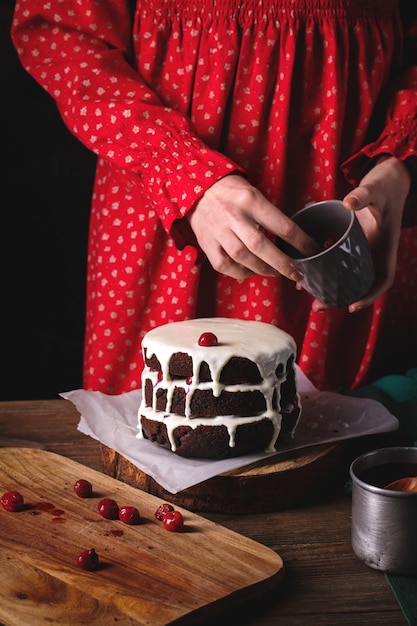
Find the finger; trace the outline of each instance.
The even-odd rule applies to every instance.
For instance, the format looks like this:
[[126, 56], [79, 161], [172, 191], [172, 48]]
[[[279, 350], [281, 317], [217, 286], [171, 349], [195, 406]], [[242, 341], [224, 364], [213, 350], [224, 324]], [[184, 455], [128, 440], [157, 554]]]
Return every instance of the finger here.
[[280, 238], [293, 247], [299, 252], [301, 256], [306, 257], [312, 256], [320, 252], [320, 247], [317, 242], [301, 229], [294, 221], [265, 200], [265, 203], [261, 203], [260, 209], [255, 215], [257, 223], [264, 229], [274, 235]]
[[370, 306], [388, 290], [393, 285], [395, 273], [395, 268], [394, 266], [390, 272], [390, 267], [383, 268], [375, 279], [371, 289], [366, 295], [359, 300], [350, 304], [348, 308], [349, 312], [354, 313], [362, 309]]
[[374, 283], [374, 285], [370, 291], [361, 299], [352, 303], [348, 306], [348, 310], [351, 314], [357, 312], [374, 304], [376, 300], [382, 296], [389, 288], [392, 284], [392, 280], [382, 280]]
[[224, 232], [222, 237], [221, 244], [228, 257], [237, 264], [247, 268], [253, 273], [258, 275], [275, 277], [280, 274], [294, 281], [302, 280], [303, 275], [295, 261], [291, 259], [277, 248], [265, 235], [260, 229], [244, 222], [236, 229], [241, 236], [239, 237], [235, 232], [229, 231]]
[[364, 207], [361, 204], [358, 198], [354, 194], [350, 193], [342, 201], [344, 206], [349, 210], [353, 211], [357, 211]]
[[214, 247], [212, 246], [206, 254], [209, 261], [214, 270], [220, 274], [231, 277], [237, 280], [243, 280], [255, 273], [248, 268], [232, 260], [225, 250], [220, 247]]
[[345, 207], [350, 210], [354, 211], [358, 211], [368, 206], [372, 203], [372, 199], [370, 190], [367, 185], [363, 185], [356, 188], [353, 191], [346, 195], [342, 202]]
[[298, 281], [303, 278], [303, 274], [296, 261], [288, 256], [281, 250], [264, 234], [263, 230], [251, 223], [243, 221], [236, 226], [236, 233], [232, 233], [233, 241], [230, 238], [225, 248], [232, 259], [241, 264], [251, 269], [255, 274], [266, 276], [274, 276], [280, 274], [293, 281]]
[[370, 292], [367, 296], [355, 302], [351, 303], [348, 307], [348, 311], [352, 314], [369, 307], [374, 304], [375, 300], [376, 301], [382, 294], [379, 289], [378, 291], [374, 291]]
[[314, 299], [313, 303], [312, 304], [312, 309], [314, 312], [318, 312], [328, 310], [329, 308], [329, 306], [317, 299]]

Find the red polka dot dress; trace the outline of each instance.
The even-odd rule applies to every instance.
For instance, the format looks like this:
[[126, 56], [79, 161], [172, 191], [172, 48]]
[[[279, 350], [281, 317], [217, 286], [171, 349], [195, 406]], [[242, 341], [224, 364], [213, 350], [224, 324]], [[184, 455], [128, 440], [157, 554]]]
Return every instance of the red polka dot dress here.
[[[369, 158], [387, 153], [413, 163], [417, 153], [417, 72], [402, 55], [404, 38], [413, 36], [412, 19], [408, 19], [406, 33], [396, 0], [383, 0], [138, 0], [133, 22], [126, 2], [111, 0], [17, 0], [12, 35], [24, 68], [53, 96], [70, 131], [98, 155], [90, 228], [84, 387], [114, 394], [139, 388], [142, 365], [140, 346], [144, 333], [157, 325], [204, 315], [260, 320], [283, 328], [297, 339], [299, 365], [317, 387], [331, 389], [353, 387], [365, 383], [372, 373], [398, 371], [406, 363], [396, 358], [399, 347], [416, 345], [417, 230], [411, 227], [403, 229], [395, 286], [371, 308], [352, 315], [343, 309], [317, 313], [311, 311], [312, 298], [285, 278], [253, 277], [240, 282], [214, 273], [201, 260], [185, 216], [208, 187], [231, 172], [241, 172], [278, 207], [290, 215], [310, 201], [343, 197], [359, 180]], [[417, 224], [417, 206], [409, 206], [408, 213]]]

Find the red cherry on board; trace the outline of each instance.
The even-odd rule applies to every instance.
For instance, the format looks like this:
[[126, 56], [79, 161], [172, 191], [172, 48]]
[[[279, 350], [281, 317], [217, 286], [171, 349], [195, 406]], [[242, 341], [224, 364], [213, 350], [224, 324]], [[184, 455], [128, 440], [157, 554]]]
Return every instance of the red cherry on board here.
[[17, 512], [22, 510], [24, 505], [24, 501], [23, 497], [19, 492], [15, 491], [10, 491], [3, 494], [1, 498], [1, 503], [3, 507], [6, 511], [13, 512]]
[[159, 506], [154, 515], [157, 520], [162, 521], [166, 513], [174, 511], [174, 507], [170, 504], [168, 503], [164, 503]]
[[98, 504], [98, 511], [104, 518], [109, 519], [118, 519], [119, 515], [119, 508], [115, 500], [108, 498], [103, 498]]
[[95, 571], [98, 567], [99, 561], [98, 556], [94, 549], [84, 550], [78, 557], [77, 562], [78, 566], [82, 569], [89, 571]]
[[130, 525], [134, 525], [139, 524], [140, 520], [140, 514], [137, 508], [130, 506], [122, 506], [119, 510], [119, 519], [126, 524]]
[[91, 496], [92, 494], [92, 486], [90, 482], [81, 478], [74, 483], [74, 490], [77, 495], [82, 498], [87, 498]]
[[162, 520], [162, 524], [163, 524], [166, 530], [174, 532], [181, 532], [184, 526], [184, 522], [182, 514], [178, 511], [168, 511], [164, 516]]

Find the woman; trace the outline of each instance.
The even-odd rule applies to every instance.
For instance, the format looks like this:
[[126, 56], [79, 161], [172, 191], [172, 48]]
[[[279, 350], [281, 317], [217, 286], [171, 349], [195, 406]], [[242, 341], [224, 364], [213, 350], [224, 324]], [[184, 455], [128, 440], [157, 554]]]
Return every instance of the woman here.
[[[396, 0], [242, 0], [200, 0], [139, 0], [133, 12], [125, 2], [84, 0], [46, 3], [38, 0], [17, 0], [12, 35], [23, 66], [54, 97], [67, 127], [99, 156], [92, 205], [89, 252], [84, 386], [111, 394], [139, 388], [142, 365], [140, 343], [144, 333], [156, 325], [198, 316], [220, 316], [262, 320], [283, 328], [297, 339], [299, 365], [319, 389], [355, 388], [373, 375], [402, 370], [406, 362], [393, 362], [397, 343], [402, 349], [416, 330], [416, 302], [409, 289], [416, 277], [416, 204], [411, 191], [417, 156], [417, 8]], [[309, 202], [343, 197], [347, 207], [356, 211], [372, 247], [377, 275], [370, 293], [347, 309], [329, 310], [294, 285], [302, 278], [298, 267], [272, 244], [278, 235], [309, 255], [315, 244], [292, 224], [290, 216]]]

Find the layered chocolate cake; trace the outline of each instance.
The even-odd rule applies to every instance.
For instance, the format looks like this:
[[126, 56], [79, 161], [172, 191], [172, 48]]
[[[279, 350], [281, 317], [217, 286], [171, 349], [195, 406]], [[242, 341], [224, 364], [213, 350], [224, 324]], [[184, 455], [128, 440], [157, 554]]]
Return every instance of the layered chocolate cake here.
[[143, 339], [142, 346], [145, 365], [142, 377], [142, 400], [139, 412], [139, 435], [169, 449], [184, 457], [211, 458], [224, 458], [262, 451], [272, 451], [280, 438], [293, 435], [300, 415], [301, 407], [296, 385], [294, 366], [296, 348], [294, 340], [286, 333], [272, 325], [260, 322], [220, 318], [202, 318], [167, 324], [149, 331]]

